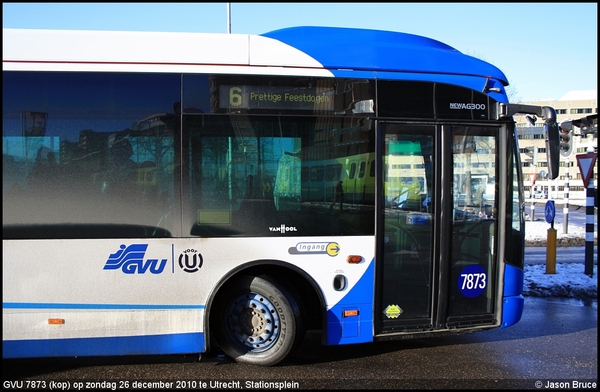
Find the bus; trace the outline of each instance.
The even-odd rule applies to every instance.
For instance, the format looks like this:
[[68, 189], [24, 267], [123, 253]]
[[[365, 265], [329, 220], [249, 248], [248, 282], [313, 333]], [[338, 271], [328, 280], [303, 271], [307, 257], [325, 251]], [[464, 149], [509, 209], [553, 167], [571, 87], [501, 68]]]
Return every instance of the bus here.
[[[496, 66], [464, 54], [437, 40], [401, 32], [312, 26], [285, 28], [260, 35], [185, 33], [3, 29], [3, 254], [2, 358], [195, 354], [222, 352], [237, 362], [270, 367], [290, 359], [308, 330], [319, 332], [326, 346], [459, 334], [508, 327], [518, 322], [523, 312], [524, 222], [523, 181], [513, 114], [524, 113], [544, 119], [551, 177], [558, 174], [558, 128], [553, 107], [509, 104], [506, 77]], [[342, 196], [336, 199], [335, 187], [341, 180]]]

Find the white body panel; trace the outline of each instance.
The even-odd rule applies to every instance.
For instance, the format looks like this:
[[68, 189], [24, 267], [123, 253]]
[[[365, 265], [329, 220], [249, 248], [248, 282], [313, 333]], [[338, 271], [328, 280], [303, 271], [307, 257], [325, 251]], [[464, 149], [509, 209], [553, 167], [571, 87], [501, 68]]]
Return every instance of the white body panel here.
[[[220, 281], [228, 276], [234, 268], [249, 262], [264, 260], [278, 260], [293, 264], [311, 276], [320, 288], [328, 309], [335, 305], [359, 280], [373, 259], [373, 253], [364, 254], [364, 249], [374, 249], [373, 237], [346, 237], [328, 241], [297, 237], [276, 239], [168, 239], [134, 240], [112, 239], [80, 240], [34, 240], [3, 241], [3, 303], [9, 305], [17, 302], [22, 308], [3, 308], [3, 340], [79, 337], [121, 336], [155, 334], [182, 333], [203, 330], [204, 306]], [[121, 269], [103, 270], [110, 255], [116, 252], [121, 244], [129, 245], [135, 243], [148, 244], [144, 259], [167, 260], [162, 273], [140, 272], [126, 274]], [[325, 253], [290, 254], [290, 248], [295, 248], [298, 243], [326, 244], [332, 242], [339, 244], [339, 254], [332, 256]], [[179, 265], [179, 256], [186, 250], [202, 255], [202, 266], [194, 272], [184, 272]], [[336, 274], [344, 274], [348, 280], [348, 286], [342, 291], [334, 291], [333, 280]], [[364, 260], [358, 264], [348, 264], [345, 257], [349, 254], [361, 254]], [[65, 318], [65, 325], [48, 325], [48, 318]]]
[[[265, 37], [240, 34], [172, 33], [132, 32], [46, 30], [41, 35], [39, 30], [3, 29], [3, 70], [72, 71], [144, 72], [189, 72], [257, 74], [298, 75], [332, 77], [330, 72], [322, 68], [321, 64], [306, 54], [279, 41]], [[285, 65], [280, 61], [285, 58]]]

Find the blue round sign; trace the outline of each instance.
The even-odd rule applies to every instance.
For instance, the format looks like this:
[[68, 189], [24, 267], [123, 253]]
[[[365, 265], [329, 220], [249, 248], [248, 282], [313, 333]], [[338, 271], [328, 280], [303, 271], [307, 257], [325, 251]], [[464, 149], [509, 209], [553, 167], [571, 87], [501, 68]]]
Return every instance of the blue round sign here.
[[474, 298], [483, 293], [488, 284], [488, 279], [486, 271], [480, 265], [469, 265], [460, 272], [458, 279], [458, 286], [460, 293], [469, 298]]
[[553, 200], [548, 200], [545, 207], [545, 216], [546, 222], [551, 223], [553, 223], [555, 216], [555, 205]]

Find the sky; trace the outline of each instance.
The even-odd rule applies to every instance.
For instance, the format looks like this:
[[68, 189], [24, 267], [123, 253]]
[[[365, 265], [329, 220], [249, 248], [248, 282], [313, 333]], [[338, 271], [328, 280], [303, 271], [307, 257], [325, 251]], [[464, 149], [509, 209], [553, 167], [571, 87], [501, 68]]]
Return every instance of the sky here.
[[9, 3], [3, 3], [3, 28], [63, 29], [70, 30], [110, 30], [260, 34], [283, 28], [298, 26], [326, 26], [362, 28], [395, 31], [420, 35], [441, 41], [462, 52], [493, 64], [502, 70], [509, 80], [508, 94], [511, 102], [524, 102], [540, 100], [558, 100], [569, 91], [584, 90], [597, 90], [597, 3], [245, 3]]

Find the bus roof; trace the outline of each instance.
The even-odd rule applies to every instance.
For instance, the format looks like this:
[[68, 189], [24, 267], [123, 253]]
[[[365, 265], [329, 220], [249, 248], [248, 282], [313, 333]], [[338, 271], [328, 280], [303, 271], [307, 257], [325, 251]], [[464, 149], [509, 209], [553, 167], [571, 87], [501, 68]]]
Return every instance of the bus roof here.
[[328, 27], [294, 27], [277, 30], [262, 35], [277, 39], [306, 53], [321, 63], [327, 69], [344, 69], [397, 72], [435, 73], [478, 76], [500, 80], [504, 85], [508, 85], [508, 80], [502, 71], [489, 63], [467, 55], [439, 41], [421, 36], [406, 33], [376, 30]]
[[379, 78], [385, 79], [414, 80], [449, 83], [484, 91], [503, 93], [503, 86], [508, 85], [508, 80], [498, 68], [486, 62], [464, 54], [441, 42], [421, 36], [397, 32], [362, 29], [306, 26], [281, 29], [260, 35], [203, 33], [64, 30], [3, 29], [3, 70], [146, 72], [190, 72], [308, 76], [323, 77]]

